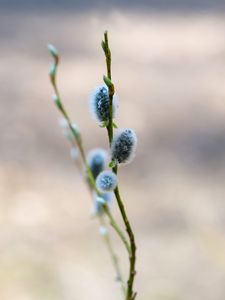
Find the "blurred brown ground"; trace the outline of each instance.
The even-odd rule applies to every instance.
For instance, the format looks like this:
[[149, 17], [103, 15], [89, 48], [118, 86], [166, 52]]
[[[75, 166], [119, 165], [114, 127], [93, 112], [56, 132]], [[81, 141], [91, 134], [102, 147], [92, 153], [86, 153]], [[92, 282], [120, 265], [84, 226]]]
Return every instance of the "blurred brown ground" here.
[[[77, 11], [24, 11], [0, 10], [0, 89], [1, 93], [0, 130], [0, 300], [28, 300], [121, 299], [119, 288], [113, 280], [114, 273], [108, 255], [98, 233], [98, 222], [90, 218], [91, 204], [87, 190], [78, 172], [70, 161], [68, 144], [64, 139], [58, 126], [59, 115], [51, 100], [52, 90], [48, 80], [49, 56], [45, 45], [50, 42], [57, 46], [62, 57], [58, 77], [62, 98], [72, 118], [81, 128], [86, 150], [98, 146], [107, 147], [107, 133], [98, 127], [91, 118], [88, 109], [88, 97], [93, 87], [100, 83], [105, 67], [100, 42], [105, 29], [109, 30], [113, 61], [113, 75], [120, 103], [120, 108], [117, 122], [120, 127], [131, 127], [136, 130], [139, 144], [135, 162], [120, 169], [120, 182], [122, 194], [137, 237], [138, 249], [138, 273], [136, 285], [140, 300], [225, 300], [225, 294], [225, 121], [225, 21], [223, 11], [197, 12], [130, 11], [114, 9], [108, 13]], [[119, 240], [115, 238], [115, 243], [126, 271], [126, 257]], [[119, 220], [116, 203], [112, 209]]]

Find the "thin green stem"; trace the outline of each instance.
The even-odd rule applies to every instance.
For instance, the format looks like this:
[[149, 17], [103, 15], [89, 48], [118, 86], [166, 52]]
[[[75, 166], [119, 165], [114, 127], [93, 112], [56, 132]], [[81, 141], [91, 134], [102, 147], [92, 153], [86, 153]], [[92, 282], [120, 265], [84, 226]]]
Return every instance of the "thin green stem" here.
[[110, 224], [115, 230], [118, 234], [123, 242], [129, 254], [130, 256], [131, 254], [131, 249], [129, 244], [127, 240], [123, 234], [123, 233], [120, 228], [115, 221], [108, 207], [109, 206], [104, 205], [104, 211], [107, 216], [108, 216], [110, 223]]
[[129, 237], [130, 243], [130, 249], [131, 249], [129, 257], [130, 263], [129, 273], [129, 277], [127, 283], [127, 292], [126, 299], [129, 300], [134, 300], [137, 294], [133, 292], [133, 286], [134, 280], [136, 273], [135, 267], [136, 259], [136, 248], [135, 237], [126, 212], [121, 196], [120, 197], [119, 187], [117, 186], [114, 192], [124, 223]]
[[111, 80], [111, 52], [109, 47], [108, 38], [108, 33], [109, 32], [105, 31], [104, 34], [105, 50], [104, 48], [106, 59], [107, 71], [107, 75], [110, 80]]
[[122, 273], [120, 269], [118, 258], [113, 248], [112, 243], [108, 229], [103, 216], [101, 216], [100, 218], [99, 216], [100, 225], [103, 226], [106, 230], [106, 231], [103, 235], [103, 237], [109, 252], [111, 257], [112, 263], [113, 261], [114, 268], [116, 272], [116, 281], [118, 281], [120, 283], [123, 294], [126, 295], [126, 289], [123, 278]]
[[61, 112], [63, 116], [66, 120], [68, 124], [68, 126], [76, 142], [82, 158], [83, 162], [85, 166], [86, 172], [92, 187], [99, 196], [100, 194], [96, 187], [95, 180], [88, 164], [86, 158], [84, 149], [82, 143], [81, 137], [79, 136], [78, 135], [73, 126], [68, 114], [67, 113], [62, 103], [58, 88], [56, 83], [56, 79], [55, 76], [53, 81], [52, 79], [52, 83], [54, 90], [56, 96], [59, 101], [60, 105], [58, 107]]
[[[136, 273], [135, 267], [136, 259], [136, 248], [135, 237], [126, 212], [121, 196], [120, 197], [119, 187], [117, 186], [114, 192], [123, 221], [128, 235], [130, 244], [129, 247], [130, 251], [129, 252], [129, 262], [130, 260], [129, 277], [127, 283], [127, 287], [126, 300], [134, 300], [137, 294], [133, 290], [133, 286], [134, 280]], [[112, 119], [113, 115], [112, 104], [114, 92], [114, 86], [112, 83], [109, 87], [109, 123], [107, 127], [109, 141], [110, 147], [113, 139], [113, 124]], [[111, 52], [109, 47], [107, 30], [104, 34], [104, 40], [102, 44], [103, 49], [105, 54], [107, 71], [108, 78], [110, 79], [110, 82], [112, 82], [111, 69]], [[115, 174], [117, 174], [117, 165], [112, 169]]]
[[[113, 136], [113, 101], [114, 89], [114, 85], [112, 84], [108, 87], [109, 89], [109, 121], [107, 127], [108, 136], [110, 144], [111, 144]], [[108, 35], [107, 31], [105, 31], [104, 36], [103, 48], [105, 55], [107, 70], [107, 76], [110, 80], [111, 82], [111, 52], [109, 46], [108, 39]]]

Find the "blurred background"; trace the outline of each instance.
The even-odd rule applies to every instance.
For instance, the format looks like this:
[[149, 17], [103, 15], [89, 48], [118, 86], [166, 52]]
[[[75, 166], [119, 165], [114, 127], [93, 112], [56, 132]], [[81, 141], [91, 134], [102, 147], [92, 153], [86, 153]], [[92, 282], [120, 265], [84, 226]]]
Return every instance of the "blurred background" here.
[[[81, 128], [86, 151], [101, 146], [107, 148], [107, 134], [90, 117], [88, 103], [90, 93], [96, 85], [101, 84], [102, 76], [105, 72], [105, 62], [100, 44], [104, 30], [108, 28], [113, 61], [112, 71], [120, 106], [117, 124], [121, 127], [133, 127], [138, 134], [138, 148], [136, 158], [132, 164], [120, 168], [119, 175], [121, 190], [137, 239], [138, 252], [136, 289], [140, 300], [225, 300], [225, 294], [225, 103], [225, 0], [156, 1], [152, 0], [107, 1], [19, 0], [0, 0], [0, 174], [0, 300], [27, 300], [122, 299], [119, 288], [113, 280], [114, 272], [109, 256], [99, 234], [98, 222], [91, 217], [91, 200], [82, 178], [70, 159], [68, 142], [64, 138], [58, 124], [60, 116], [51, 99], [53, 92], [48, 79], [48, 70], [51, 59], [47, 51], [47, 43], [53, 43], [61, 52], [61, 62], [58, 75], [59, 86], [64, 103], [71, 117]], [[113, 237], [114, 243], [127, 276], [127, 260], [124, 249], [117, 237]], [[116, 202], [112, 211], [120, 222]]]

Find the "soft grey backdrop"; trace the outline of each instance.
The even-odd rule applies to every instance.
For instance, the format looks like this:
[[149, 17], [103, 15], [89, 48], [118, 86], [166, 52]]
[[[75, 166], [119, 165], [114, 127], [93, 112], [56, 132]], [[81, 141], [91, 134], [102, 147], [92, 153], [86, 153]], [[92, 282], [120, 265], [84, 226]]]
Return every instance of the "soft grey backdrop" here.
[[[59, 115], [51, 100], [52, 90], [48, 80], [49, 56], [45, 45], [50, 42], [56, 45], [62, 55], [59, 73], [59, 84], [63, 100], [72, 118], [81, 128], [86, 150], [98, 146], [107, 147], [107, 137], [104, 129], [100, 129], [90, 117], [88, 106], [89, 93], [100, 82], [105, 69], [103, 54], [100, 45], [104, 30], [109, 29], [113, 60], [113, 75], [120, 103], [120, 108], [117, 122], [120, 127], [133, 127], [138, 135], [138, 151], [134, 162], [120, 169], [121, 190], [137, 237], [138, 247], [138, 273], [136, 286], [140, 300], [224, 300], [225, 260], [225, 190], [224, 186], [225, 164], [225, 36], [224, 1], [137, 1], [89, 1], [0, 1], [0, 126], [0, 299], [4, 300], [121, 299], [119, 288], [113, 280], [114, 272], [98, 231], [98, 223], [90, 217], [91, 200], [81, 177], [69, 158], [69, 145], [64, 139], [58, 124]], [[125, 274], [127, 265], [125, 253], [116, 237], [114, 241], [120, 254]], [[119, 218], [115, 202], [113, 212]]]

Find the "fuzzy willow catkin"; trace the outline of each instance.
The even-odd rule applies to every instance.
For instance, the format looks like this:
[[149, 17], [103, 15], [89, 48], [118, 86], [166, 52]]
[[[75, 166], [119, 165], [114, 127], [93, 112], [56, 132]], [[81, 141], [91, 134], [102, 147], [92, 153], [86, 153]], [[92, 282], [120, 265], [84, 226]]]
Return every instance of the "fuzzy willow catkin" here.
[[[96, 87], [94, 91], [92, 93], [90, 99], [90, 110], [93, 117], [98, 123], [102, 123], [110, 121], [109, 120], [109, 93], [108, 88], [105, 84], [100, 86]], [[117, 99], [115, 95], [113, 98], [113, 118], [115, 117], [117, 106]]]
[[106, 151], [105, 150], [100, 148], [96, 148], [96, 149], [91, 150], [88, 154], [87, 158], [88, 164], [92, 172], [94, 179], [98, 176], [100, 172], [102, 172], [105, 168], [107, 164], [108, 159], [108, 155]]
[[117, 184], [117, 176], [111, 171], [104, 171], [100, 173], [96, 179], [96, 185], [99, 191], [103, 193], [109, 192], [114, 190], [116, 188]]
[[123, 163], [127, 163], [131, 162], [135, 155], [136, 148], [137, 144], [137, 138], [135, 133], [133, 129], [128, 128], [124, 128], [126, 129], [119, 130], [117, 134], [114, 137], [112, 142], [111, 149], [112, 161], [113, 161], [117, 164]]

